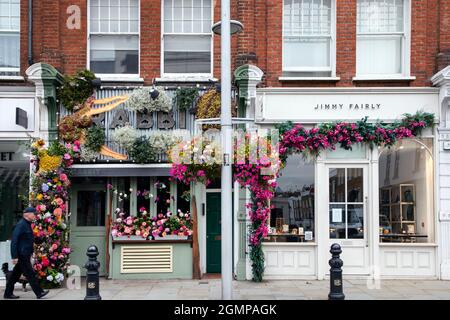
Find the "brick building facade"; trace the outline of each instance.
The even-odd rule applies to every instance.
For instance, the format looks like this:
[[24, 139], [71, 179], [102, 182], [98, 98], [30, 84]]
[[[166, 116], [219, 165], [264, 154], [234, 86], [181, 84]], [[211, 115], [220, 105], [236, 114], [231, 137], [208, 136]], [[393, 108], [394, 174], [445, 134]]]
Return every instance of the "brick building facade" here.
[[[335, 73], [339, 80], [310, 81], [278, 80], [282, 75], [282, 47], [283, 1], [279, 0], [258, 1], [254, 0], [233, 0], [231, 17], [244, 23], [244, 31], [232, 39], [233, 68], [245, 63], [255, 64], [265, 73], [264, 86], [274, 87], [285, 86], [300, 86], [304, 87], [317, 86], [341, 87], [362, 86], [429, 86], [431, 76], [449, 64], [450, 32], [448, 27], [450, 18], [449, 1], [411, 0], [410, 69], [410, 76], [414, 78], [397, 81], [352, 81], [356, 71], [356, 36], [357, 0], [335, 0], [335, 44], [336, 48], [335, 61]], [[33, 10], [33, 27], [32, 56], [28, 47], [29, 17], [29, 1], [20, 1], [20, 68], [22, 76], [31, 62], [45, 62], [51, 64], [64, 74], [70, 74], [87, 67], [88, 51], [87, 47], [88, 31], [88, 0], [75, 0], [69, 1], [33, 0], [32, 4]], [[141, 0], [140, 5], [140, 77], [148, 83], [161, 76], [161, 0]], [[220, 39], [217, 35], [214, 39], [213, 54], [213, 78], [220, 78]], [[78, 8], [80, 15], [80, 29], [68, 29], [66, 25], [72, 15], [78, 13]], [[214, 1], [214, 21], [220, 20], [220, 1]], [[6, 80], [0, 80], [2, 85], [8, 84]]]

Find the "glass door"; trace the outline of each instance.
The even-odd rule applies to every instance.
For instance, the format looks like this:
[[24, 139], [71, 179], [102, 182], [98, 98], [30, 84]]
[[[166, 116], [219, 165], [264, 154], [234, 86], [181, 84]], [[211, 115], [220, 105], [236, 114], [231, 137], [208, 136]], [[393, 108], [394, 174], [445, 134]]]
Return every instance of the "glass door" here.
[[343, 249], [342, 258], [344, 263], [343, 272], [349, 274], [366, 274], [369, 266], [368, 257], [367, 212], [367, 167], [364, 165], [356, 166], [345, 166], [329, 165], [327, 169], [328, 175], [328, 202], [329, 246], [333, 243], [339, 243]]

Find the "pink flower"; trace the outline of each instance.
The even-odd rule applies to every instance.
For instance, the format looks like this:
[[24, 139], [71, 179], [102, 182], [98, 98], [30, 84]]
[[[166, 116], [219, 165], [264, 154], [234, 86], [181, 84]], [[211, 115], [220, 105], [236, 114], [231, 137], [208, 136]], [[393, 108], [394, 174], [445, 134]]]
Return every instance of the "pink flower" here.
[[61, 173], [59, 177], [60, 180], [64, 182], [68, 180], [68, 178], [66, 174], [62, 173]]
[[63, 157], [64, 157], [65, 160], [70, 160], [71, 158], [70, 154], [66, 153], [65, 153]]

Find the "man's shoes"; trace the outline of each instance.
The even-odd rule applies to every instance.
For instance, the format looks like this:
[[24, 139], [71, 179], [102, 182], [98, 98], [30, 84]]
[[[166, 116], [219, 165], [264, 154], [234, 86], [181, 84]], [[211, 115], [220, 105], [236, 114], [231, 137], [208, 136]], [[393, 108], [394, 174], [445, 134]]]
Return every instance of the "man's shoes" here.
[[11, 296], [4, 296], [4, 299], [19, 299], [20, 297], [13, 294], [9, 295]]
[[43, 290], [38, 296], [37, 294], [37, 299], [40, 299], [46, 296], [49, 292], [49, 290]]

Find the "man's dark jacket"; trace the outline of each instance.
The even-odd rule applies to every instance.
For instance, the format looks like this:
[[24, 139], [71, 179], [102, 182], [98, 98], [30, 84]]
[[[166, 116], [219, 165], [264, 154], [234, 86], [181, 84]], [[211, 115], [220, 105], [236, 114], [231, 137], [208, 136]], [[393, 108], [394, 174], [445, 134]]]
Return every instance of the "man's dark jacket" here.
[[20, 256], [25, 257], [30, 257], [33, 253], [34, 236], [32, 231], [31, 222], [27, 221], [26, 219], [22, 218], [16, 225], [13, 231], [11, 243], [11, 255], [12, 259], [16, 259]]

